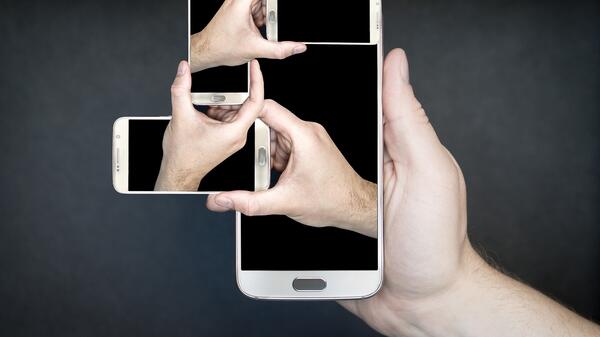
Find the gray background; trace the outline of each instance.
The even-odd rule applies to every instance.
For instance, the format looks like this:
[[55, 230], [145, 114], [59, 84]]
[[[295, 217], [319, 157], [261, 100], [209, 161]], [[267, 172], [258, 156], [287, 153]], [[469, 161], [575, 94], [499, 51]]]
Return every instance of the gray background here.
[[[204, 207], [204, 197], [148, 196], [121, 196], [112, 191], [110, 165], [112, 122], [119, 116], [167, 115], [170, 111], [169, 88], [178, 60], [186, 57], [186, 1], [82, 1], [70, 3], [33, 1], [0, 1], [1, 73], [0, 80], [1, 140], [0, 267], [0, 335], [5, 336], [232, 336], [314, 336], [323, 335], [356, 336], [377, 335], [334, 303], [259, 302], [247, 299], [237, 291], [234, 275], [234, 215], [209, 213]], [[404, 47], [409, 54], [414, 85], [441, 138], [463, 166], [469, 190], [470, 237], [508, 271], [592, 319], [600, 320], [600, 182], [600, 128], [599, 6], [591, 1], [552, 2], [524, 1], [387, 1], [385, 5], [385, 47]]]

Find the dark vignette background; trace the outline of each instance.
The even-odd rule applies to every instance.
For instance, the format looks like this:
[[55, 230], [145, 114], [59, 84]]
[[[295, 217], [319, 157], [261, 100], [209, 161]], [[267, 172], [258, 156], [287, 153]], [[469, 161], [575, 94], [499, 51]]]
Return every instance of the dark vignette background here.
[[[234, 270], [234, 215], [208, 213], [202, 197], [152, 196], [121, 196], [112, 191], [110, 167], [111, 123], [119, 116], [156, 116], [169, 114], [169, 88], [178, 60], [186, 57], [186, 1], [69, 1], [0, 1], [1, 72], [0, 93], [2, 158], [0, 168], [0, 336], [232, 336], [316, 336], [321, 335], [358, 336], [377, 335], [334, 303], [259, 302], [244, 298], [236, 289]], [[441, 138], [462, 165], [469, 189], [470, 238], [508, 271], [592, 319], [600, 320], [600, 119], [600, 6], [594, 1], [386, 1], [385, 5], [385, 42], [388, 49], [395, 46], [407, 49], [415, 88]]]

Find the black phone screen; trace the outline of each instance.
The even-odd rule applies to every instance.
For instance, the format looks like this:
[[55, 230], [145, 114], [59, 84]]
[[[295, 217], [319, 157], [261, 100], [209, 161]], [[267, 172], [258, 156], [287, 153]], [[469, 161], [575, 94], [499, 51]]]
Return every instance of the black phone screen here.
[[337, 42], [370, 43], [370, 0], [330, 0], [314, 2], [279, 0], [277, 4], [278, 41], [321, 42]]
[[[129, 120], [129, 155], [128, 159], [129, 167], [128, 179], [129, 183], [129, 191], [136, 192], [149, 192], [154, 190], [154, 186], [159, 173], [163, 154], [162, 147], [163, 136], [170, 120], [157, 120], [143, 119], [141, 120]], [[227, 159], [204, 177], [197, 191], [224, 191], [241, 189], [250, 190], [254, 189], [254, 128], [250, 127], [248, 135], [248, 140], [245, 147]]]
[[[243, 93], [248, 92], [248, 77], [249, 71], [248, 66], [245, 64], [238, 66], [222, 66], [203, 70], [192, 74], [192, 92], [197, 93]], [[223, 3], [223, 0], [190, 0], [189, 12], [190, 18], [190, 36], [202, 31], [205, 27], [212, 19]]]
[[[261, 61], [265, 82], [265, 94], [293, 112], [301, 119], [322, 124], [347, 160], [362, 178], [377, 183], [378, 162], [378, 45], [310, 45], [306, 53], [280, 61]], [[241, 217], [241, 261], [243, 270], [378, 270], [377, 240], [352, 232], [331, 227], [316, 228], [303, 225], [283, 216]]]

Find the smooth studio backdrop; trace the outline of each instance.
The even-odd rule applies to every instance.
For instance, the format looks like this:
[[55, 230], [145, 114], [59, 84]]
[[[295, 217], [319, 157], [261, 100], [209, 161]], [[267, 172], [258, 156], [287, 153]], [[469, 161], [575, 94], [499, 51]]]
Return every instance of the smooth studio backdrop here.
[[[204, 196], [121, 196], [111, 187], [111, 130], [113, 121], [120, 116], [157, 116], [170, 114], [169, 88], [179, 60], [187, 56], [187, 1], [1, 1], [0, 6], [1, 70], [0, 77], [0, 150], [0, 336], [376, 336], [375, 332], [333, 302], [264, 302], [247, 299], [237, 290], [234, 271], [234, 214], [212, 214], [204, 208]], [[505, 270], [588, 317], [600, 320], [600, 27], [600, 8], [595, 1], [390, 1], [384, 1], [385, 47], [405, 47], [410, 60], [414, 87], [441, 138], [463, 167], [468, 187], [470, 238]]]

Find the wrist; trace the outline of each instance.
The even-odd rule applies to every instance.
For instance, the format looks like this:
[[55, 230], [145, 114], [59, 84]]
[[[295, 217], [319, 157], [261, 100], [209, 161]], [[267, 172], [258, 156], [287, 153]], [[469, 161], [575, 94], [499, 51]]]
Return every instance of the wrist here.
[[175, 168], [171, 166], [163, 160], [158, 177], [157, 178], [155, 186], [155, 191], [168, 191], [193, 192], [197, 191], [200, 184], [204, 176], [204, 174], [200, 172], [196, 172], [192, 170], [184, 170]]
[[345, 214], [349, 215], [349, 218], [345, 220], [346, 225], [350, 226], [350, 230], [372, 237], [377, 237], [377, 191], [377, 185], [358, 177], [357, 181], [352, 185], [353, 187], [350, 193], [351, 197], [350, 206], [351, 204], [351, 211]]
[[217, 66], [215, 63], [211, 54], [211, 49], [209, 41], [207, 37], [207, 33], [204, 30], [191, 36], [190, 41], [190, 67], [192, 73], [200, 71]]
[[453, 279], [447, 286], [428, 296], [415, 299], [402, 299], [396, 305], [399, 309], [396, 313], [397, 322], [393, 326], [394, 336], [462, 336], [460, 322], [471, 320], [469, 311], [483, 295], [481, 285], [495, 278], [499, 273], [483, 260], [467, 241], [463, 248], [460, 267]]

